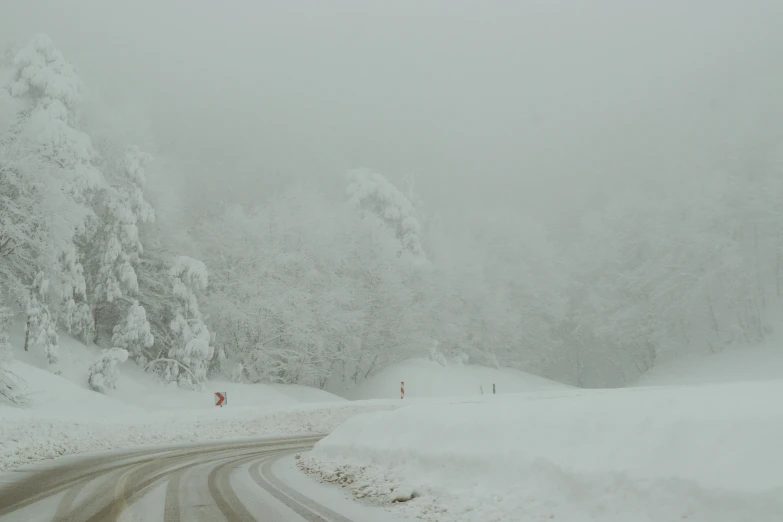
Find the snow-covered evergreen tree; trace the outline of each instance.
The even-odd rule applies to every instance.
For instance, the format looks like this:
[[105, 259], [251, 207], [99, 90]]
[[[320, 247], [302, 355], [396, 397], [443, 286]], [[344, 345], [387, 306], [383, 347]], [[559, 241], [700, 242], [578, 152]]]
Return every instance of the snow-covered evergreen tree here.
[[206, 290], [208, 279], [207, 269], [203, 262], [186, 256], [180, 256], [175, 261], [169, 272], [176, 304], [173, 311], [174, 317], [170, 324], [173, 339], [168, 355], [166, 374], [167, 379], [177, 379], [179, 384], [190, 386], [201, 386], [207, 379], [207, 365], [215, 353], [211, 345], [211, 337], [200, 311], [196, 293]]
[[32, 154], [43, 159], [56, 170], [56, 177], [64, 177], [68, 193], [77, 201], [83, 200], [85, 192], [103, 183], [103, 175], [94, 165], [95, 153], [89, 137], [78, 128], [78, 110], [82, 100], [83, 84], [74, 67], [67, 61], [48, 36], [39, 33], [17, 53], [14, 59], [14, 80], [10, 90], [13, 96], [24, 101], [25, 105], [17, 117], [15, 128], [21, 151], [27, 155]]
[[72, 245], [62, 253], [59, 259], [59, 271], [61, 278], [60, 298], [63, 304], [60, 321], [66, 326], [70, 334], [79, 335], [85, 338], [90, 338], [94, 325], [93, 316], [87, 302], [86, 283], [82, 265], [78, 262], [75, 249]]
[[144, 197], [143, 189], [146, 182], [144, 168], [152, 158], [135, 147], [125, 150], [114, 169], [105, 169], [115, 175], [109, 176], [110, 184], [98, 190], [92, 200], [92, 205], [95, 212], [91, 227], [87, 228], [78, 241], [87, 268], [86, 273], [88, 303], [92, 315], [96, 337], [103, 318], [111, 311], [116, 312], [108, 314], [109, 330], [114, 326], [115, 316], [122, 316], [123, 305], [117, 307], [117, 301], [126, 301], [137, 296], [139, 291], [138, 275], [136, 269], [143, 251], [140, 233], [140, 225], [154, 221], [155, 215], [154, 210]]
[[90, 366], [89, 371], [88, 382], [91, 388], [97, 392], [104, 393], [110, 389], [115, 389], [119, 375], [118, 364], [126, 361], [128, 357], [128, 351], [117, 347], [109, 349], [103, 349], [100, 357]]
[[138, 301], [134, 301], [129, 308], [125, 319], [120, 323], [114, 327], [112, 339], [112, 347], [121, 348], [127, 350], [131, 356], [135, 358], [141, 366], [146, 366], [146, 358], [144, 354], [144, 350], [151, 347], [154, 342], [154, 338], [151, 332], [150, 324], [147, 319], [145, 309], [139, 305]]
[[[168, 353], [172, 340], [172, 333], [170, 329], [170, 324], [176, 305], [176, 300], [171, 291], [171, 279], [169, 274], [171, 254], [171, 240], [156, 229], [152, 234], [146, 236], [147, 243], [138, 263], [137, 272], [139, 284], [138, 300], [139, 304], [144, 310], [153, 340], [153, 346], [141, 350], [142, 357], [136, 357], [136, 362], [147, 368], [143, 361], [153, 361]], [[157, 362], [155, 369], [159, 370], [163, 367]]]
[[[51, 281], [54, 295], [61, 294], [64, 310], [63, 319], [69, 327], [78, 329], [84, 321], [84, 309], [78, 305], [79, 292], [82, 286], [80, 260], [75, 258], [73, 241], [90, 215], [89, 199], [96, 188], [104, 182], [102, 174], [95, 166], [96, 155], [89, 138], [79, 127], [79, 110], [82, 99], [83, 84], [75, 70], [46, 35], [36, 35], [31, 41], [16, 52], [12, 61], [9, 90], [14, 109], [11, 122], [0, 137], [0, 163], [5, 164], [3, 179], [15, 185], [10, 208], [29, 212], [7, 232], [0, 231], [0, 235], [14, 244], [13, 261], [18, 267], [24, 262], [34, 270], [31, 274], [17, 269], [17, 278], [32, 296], [26, 309], [38, 316], [30, 318], [29, 325], [36, 331], [35, 340], [45, 345], [52, 361], [56, 359], [56, 334], [50, 306], [58, 307], [59, 303], [49, 301], [40, 290], [41, 280]], [[69, 290], [77, 297], [73, 300], [68, 296]]]
[[25, 330], [25, 350], [29, 351], [29, 341], [43, 347], [49, 361], [52, 365], [58, 361], [59, 337], [56, 331], [56, 322], [49, 309], [48, 303], [49, 283], [42, 271], [36, 276], [30, 290], [30, 294], [26, 309], [27, 319]]

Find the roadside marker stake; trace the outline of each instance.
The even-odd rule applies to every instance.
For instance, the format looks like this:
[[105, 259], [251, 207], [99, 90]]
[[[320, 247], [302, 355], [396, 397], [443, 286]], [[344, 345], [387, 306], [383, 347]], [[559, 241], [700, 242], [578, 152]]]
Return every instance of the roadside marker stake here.
[[401, 381], [401, 400], [404, 399], [404, 381]]

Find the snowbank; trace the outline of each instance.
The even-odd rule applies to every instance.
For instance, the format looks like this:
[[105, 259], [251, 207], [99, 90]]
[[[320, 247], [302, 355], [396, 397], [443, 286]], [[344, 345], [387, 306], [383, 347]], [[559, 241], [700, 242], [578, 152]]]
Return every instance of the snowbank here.
[[513, 369], [497, 369], [474, 365], [450, 364], [443, 366], [427, 359], [410, 359], [390, 366], [352, 389], [340, 393], [351, 399], [400, 399], [400, 382], [404, 380], [406, 399], [464, 396], [478, 396], [492, 393], [492, 385], [496, 384], [497, 394], [520, 393], [548, 389], [568, 388], [565, 385]]
[[783, 436], [783, 382], [679, 388], [643, 388], [601, 391], [582, 391], [487, 398], [464, 404], [413, 405], [393, 411], [371, 413], [350, 419], [317, 445], [300, 463], [305, 470], [349, 487], [359, 496], [384, 501], [406, 501], [399, 509], [426, 520], [451, 521], [552, 520], [618, 522], [641, 521], [768, 522], [783, 520], [783, 452], [778, 450]]

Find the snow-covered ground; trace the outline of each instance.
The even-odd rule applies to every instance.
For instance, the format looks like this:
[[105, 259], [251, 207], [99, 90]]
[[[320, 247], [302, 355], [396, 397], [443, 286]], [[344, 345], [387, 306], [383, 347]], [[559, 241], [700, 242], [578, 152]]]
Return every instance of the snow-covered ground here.
[[[166, 386], [131, 361], [121, 364], [117, 388], [104, 395], [90, 390], [87, 384], [88, 368], [100, 352], [98, 347], [87, 346], [62, 335], [59, 364], [49, 367], [40, 348], [33, 347], [29, 353], [15, 348], [11, 370], [25, 380], [30, 406], [23, 408], [0, 404], [0, 471], [27, 463], [68, 454], [130, 447], [140, 445], [328, 432], [348, 418], [356, 414], [396, 406], [382, 403], [354, 403], [320, 390], [298, 386], [237, 384], [212, 380], [203, 392], [180, 389], [173, 385]], [[214, 406], [214, 391], [228, 392], [229, 406], [220, 408]]]
[[228, 392], [230, 407], [281, 407], [303, 403], [324, 403], [347, 402], [340, 397], [317, 389], [299, 386], [273, 385], [251, 385], [222, 381], [210, 381], [203, 392], [179, 388], [174, 384], [165, 384], [130, 360], [120, 365], [120, 375], [116, 389], [108, 390], [106, 394], [95, 393], [88, 386], [88, 367], [100, 356], [100, 347], [87, 346], [66, 335], [60, 336], [59, 363], [50, 366], [42, 349], [33, 346], [28, 353], [19, 348], [22, 344], [22, 325], [17, 324], [12, 333], [11, 341], [14, 347], [14, 360], [11, 369], [28, 383], [28, 390], [36, 412], [64, 416], [93, 418], [105, 411], [111, 414], [121, 410], [131, 414], [158, 412], [162, 410], [176, 410], [181, 413], [193, 410], [214, 410], [214, 392]]
[[[757, 379], [745, 352], [743, 370], [730, 372], [732, 354], [719, 355], [685, 367], [674, 365], [653, 375], [644, 384], [696, 381], [699, 385], [651, 386], [612, 390], [550, 390], [524, 394], [455, 399], [448, 404], [417, 403], [398, 410], [377, 412], [351, 418], [315, 447], [299, 464], [303, 469], [327, 481], [343, 484], [359, 497], [385, 503], [396, 502], [400, 514], [436, 521], [527, 521], [664, 522], [684, 520], [710, 522], [770, 522], [783, 520], [783, 453], [777, 450], [783, 437], [783, 382], [769, 366], [779, 356], [774, 348], [760, 349], [756, 365], [767, 367], [767, 380]], [[712, 381], [743, 380], [747, 382], [707, 384]]]
[[662, 362], [640, 378], [634, 385], [640, 386], [708, 384], [722, 382], [754, 381], [774, 379], [783, 379], [783, 340], [775, 339], [757, 346], [736, 347], [711, 355], [692, 355]]
[[497, 394], [517, 393], [550, 389], [568, 388], [565, 385], [513, 369], [497, 369], [474, 365], [450, 364], [444, 366], [428, 359], [411, 359], [389, 366], [352, 389], [340, 393], [351, 399], [400, 399], [400, 382], [405, 382], [405, 398], [411, 400], [430, 398], [488, 395], [492, 393], [493, 384], [495, 384]]
[[[453, 395], [481, 397], [481, 387], [490, 394], [492, 382], [497, 384], [498, 393], [560, 386], [521, 372], [457, 365], [442, 366], [427, 360], [404, 361], [373, 377], [348, 394], [354, 401], [310, 387], [284, 385], [244, 384], [211, 380], [203, 392], [181, 389], [174, 384], [166, 385], [131, 361], [121, 364], [117, 387], [103, 394], [92, 391], [87, 383], [89, 365], [99, 356], [100, 348], [85, 345], [65, 335], [61, 336], [58, 364], [50, 366], [43, 351], [35, 346], [28, 353], [20, 349], [22, 329], [17, 323], [12, 336], [15, 358], [10, 368], [27, 383], [26, 390], [30, 405], [24, 409], [0, 404], [0, 470], [48, 458], [91, 451], [115, 449], [141, 445], [329, 432], [344, 421], [357, 414], [393, 408], [412, 403], [450, 402]], [[228, 406], [221, 408], [214, 407], [214, 391], [228, 393]], [[405, 401], [400, 401], [398, 375], [409, 382]]]
[[[656, 521], [762, 522], [783, 520], [783, 453], [774, 450], [783, 438], [783, 407], [776, 398], [783, 395], [783, 357], [776, 345], [662, 365], [631, 388], [619, 390], [579, 390], [520, 372], [454, 364], [444, 366], [422, 358], [397, 363], [343, 394], [351, 400], [307, 387], [211, 381], [202, 393], [165, 385], [130, 361], [122, 364], [117, 388], [104, 395], [88, 389], [87, 369], [100, 351], [63, 336], [59, 364], [51, 368], [40, 350], [16, 351], [12, 370], [28, 382], [29, 408], [0, 406], [0, 470], [56, 456], [143, 445], [331, 432], [299, 465], [314, 476], [346, 486], [354, 495], [391, 506], [393, 515], [444, 522], [546, 520], [619, 522]], [[228, 392], [228, 407], [215, 408], [213, 392]], [[399, 400], [399, 381], [405, 381], [406, 399]], [[495, 383], [498, 395], [490, 394]]]

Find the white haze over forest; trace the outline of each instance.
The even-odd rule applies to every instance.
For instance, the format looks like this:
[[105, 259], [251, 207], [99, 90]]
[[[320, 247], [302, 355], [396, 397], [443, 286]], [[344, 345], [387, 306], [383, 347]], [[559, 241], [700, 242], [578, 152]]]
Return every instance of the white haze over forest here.
[[182, 385], [197, 386], [214, 376], [339, 388], [356, 384], [395, 362], [415, 356], [509, 366], [579, 386], [622, 386], [650, 370], [661, 358], [750, 346], [775, 336], [783, 309], [783, 47], [783, 3], [772, 0], [675, 0], [359, 2], [184, 1], [0, 0], [0, 212], [0, 304], [27, 326], [29, 350], [44, 350], [55, 365], [61, 332], [110, 349], [92, 367], [90, 384], [99, 392], [112, 385], [117, 365], [126, 357]]

